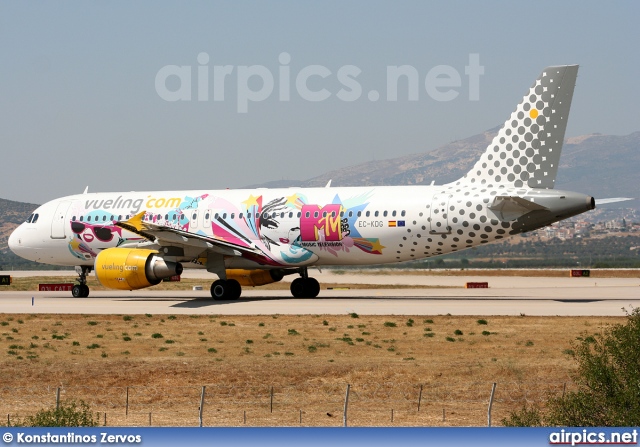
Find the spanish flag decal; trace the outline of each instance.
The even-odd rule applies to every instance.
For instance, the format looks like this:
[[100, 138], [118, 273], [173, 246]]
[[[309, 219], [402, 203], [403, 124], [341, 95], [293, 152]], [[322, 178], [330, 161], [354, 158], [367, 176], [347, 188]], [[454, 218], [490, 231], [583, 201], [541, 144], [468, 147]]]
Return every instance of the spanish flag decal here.
[[396, 227], [397, 225], [396, 226], [396, 221], [388, 221], [388, 226], [391, 227]]

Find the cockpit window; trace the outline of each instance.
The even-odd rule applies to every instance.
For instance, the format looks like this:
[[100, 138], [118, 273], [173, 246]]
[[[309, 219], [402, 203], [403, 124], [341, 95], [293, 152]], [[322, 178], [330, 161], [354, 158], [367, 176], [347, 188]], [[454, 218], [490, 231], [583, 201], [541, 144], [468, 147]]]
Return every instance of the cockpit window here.
[[25, 222], [26, 223], [36, 223], [39, 217], [39, 214], [35, 213], [33, 214], [31, 214]]

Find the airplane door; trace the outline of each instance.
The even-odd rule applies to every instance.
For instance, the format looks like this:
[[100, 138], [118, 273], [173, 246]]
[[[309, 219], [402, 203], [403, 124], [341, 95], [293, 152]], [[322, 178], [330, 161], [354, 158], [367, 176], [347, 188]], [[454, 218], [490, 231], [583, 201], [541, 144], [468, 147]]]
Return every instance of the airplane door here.
[[197, 228], [198, 226], [198, 210], [196, 209], [191, 212], [191, 217], [190, 228]]
[[448, 214], [448, 206], [451, 195], [449, 194], [435, 194], [432, 199], [431, 206], [430, 234], [448, 234], [452, 231], [449, 225]]
[[63, 239], [66, 237], [65, 232], [66, 215], [71, 203], [70, 201], [61, 201], [58, 205], [54, 214], [51, 226], [51, 239]]

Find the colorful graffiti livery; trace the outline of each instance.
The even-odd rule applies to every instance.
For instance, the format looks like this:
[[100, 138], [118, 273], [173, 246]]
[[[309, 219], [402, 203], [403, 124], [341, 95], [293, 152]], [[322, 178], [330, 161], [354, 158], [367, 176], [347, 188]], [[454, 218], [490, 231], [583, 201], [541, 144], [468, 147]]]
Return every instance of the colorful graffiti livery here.
[[300, 226], [301, 240], [306, 242], [323, 240], [328, 241], [339, 241], [343, 239], [341, 220], [342, 205], [338, 204], [325, 205], [322, 209], [316, 205], [304, 205], [301, 211]]

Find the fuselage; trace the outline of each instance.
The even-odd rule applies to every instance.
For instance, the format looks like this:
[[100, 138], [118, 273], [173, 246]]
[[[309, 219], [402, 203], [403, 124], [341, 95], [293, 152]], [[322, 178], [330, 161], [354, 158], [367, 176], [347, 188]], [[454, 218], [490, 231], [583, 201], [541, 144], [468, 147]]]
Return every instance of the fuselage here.
[[[16, 254], [31, 260], [47, 264], [93, 266], [96, 256], [103, 250], [114, 247], [142, 247], [153, 243], [114, 224], [146, 210], [144, 221], [242, 246], [254, 247], [264, 254], [264, 259], [230, 256], [225, 261], [227, 268], [271, 268], [316, 265], [362, 265], [401, 262], [446, 254], [504, 238], [510, 235], [538, 228], [593, 208], [591, 196], [554, 190], [497, 186], [491, 189], [478, 186], [448, 184], [441, 186], [354, 187], [108, 193], [81, 194], [57, 199], [40, 206], [10, 237], [9, 245]], [[544, 207], [549, 211], [536, 210], [507, 215], [496, 209], [496, 197], [518, 197]], [[202, 268], [206, 249], [188, 246], [178, 258], [186, 268]]]

